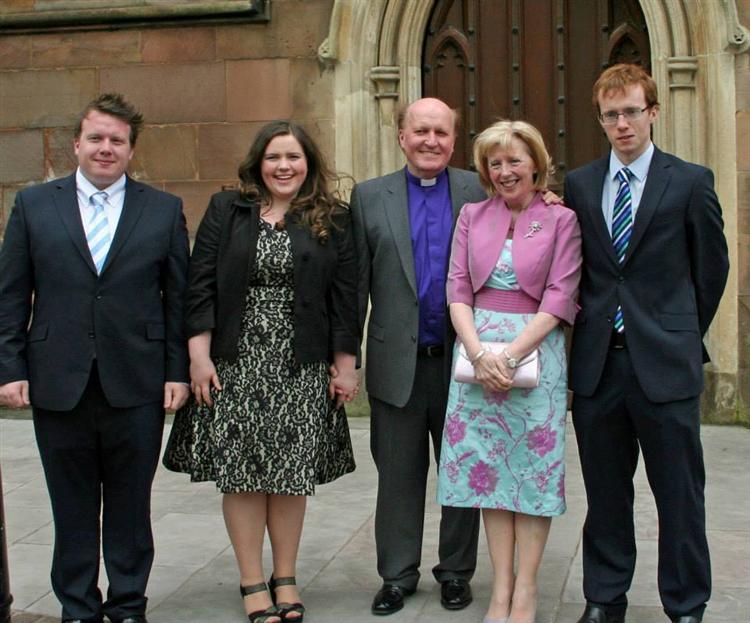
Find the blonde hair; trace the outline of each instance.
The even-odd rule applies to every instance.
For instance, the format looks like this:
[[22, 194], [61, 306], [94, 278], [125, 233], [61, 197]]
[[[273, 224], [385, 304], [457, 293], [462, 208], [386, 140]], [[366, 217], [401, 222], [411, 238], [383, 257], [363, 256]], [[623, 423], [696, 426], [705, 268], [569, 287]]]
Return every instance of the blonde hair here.
[[513, 138], [517, 138], [525, 144], [537, 171], [534, 177], [534, 189], [539, 190], [547, 188], [549, 179], [555, 171], [540, 132], [532, 124], [522, 121], [501, 120], [488, 127], [475, 138], [473, 148], [473, 155], [474, 163], [479, 173], [482, 185], [489, 195], [498, 193], [490, 180], [488, 162], [488, 156], [491, 151], [499, 147], [504, 150], [510, 150]]

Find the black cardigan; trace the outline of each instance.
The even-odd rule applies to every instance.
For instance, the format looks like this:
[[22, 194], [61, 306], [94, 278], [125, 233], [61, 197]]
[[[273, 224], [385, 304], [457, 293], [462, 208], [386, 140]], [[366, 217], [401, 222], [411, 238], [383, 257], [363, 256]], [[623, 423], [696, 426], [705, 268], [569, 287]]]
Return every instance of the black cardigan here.
[[[259, 203], [246, 200], [236, 191], [225, 191], [213, 195], [198, 230], [189, 266], [189, 279], [185, 312], [187, 337], [191, 337], [208, 330], [212, 331], [211, 355], [232, 361], [237, 358], [241, 321], [251, 268], [254, 264], [259, 227]], [[357, 274], [356, 259], [351, 233], [351, 220], [347, 210], [336, 216], [337, 227], [332, 227], [327, 242], [323, 244], [313, 237], [308, 227], [287, 218], [287, 229], [291, 241], [294, 271], [294, 354], [298, 363], [329, 361], [333, 352], [356, 354], [359, 340], [358, 333], [356, 284]]]

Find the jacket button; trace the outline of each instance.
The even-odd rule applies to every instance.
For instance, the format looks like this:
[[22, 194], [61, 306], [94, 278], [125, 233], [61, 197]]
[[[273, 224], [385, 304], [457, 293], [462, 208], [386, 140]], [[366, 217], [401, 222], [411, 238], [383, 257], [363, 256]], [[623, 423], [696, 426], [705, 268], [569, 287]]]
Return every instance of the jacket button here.
[[94, 339], [95, 337], [95, 333], [92, 331], [88, 333], [88, 337], [91, 339]]
[[102, 299], [102, 295], [99, 294], [95, 296], [95, 300], [100, 300]]
[[625, 277], [621, 275], [618, 277], [618, 281], [620, 282], [624, 282], [625, 281]]
[[414, 335], [412, 335], [411, 338], [412, 342], [416, 342], [417, 341], [417, 337]]

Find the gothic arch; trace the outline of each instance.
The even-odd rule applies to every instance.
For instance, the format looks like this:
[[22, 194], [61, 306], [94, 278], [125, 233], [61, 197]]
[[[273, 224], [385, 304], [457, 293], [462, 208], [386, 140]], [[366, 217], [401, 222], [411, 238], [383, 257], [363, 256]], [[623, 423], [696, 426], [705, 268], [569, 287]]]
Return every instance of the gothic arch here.
[[[732, 265], [737, 266], [737, 185], [734, 56], [750, 48], [748, 32], [738, 21], [735, 0], [639, 0], [649, 29], [653, 75], [659, 89], [662, 112], [655, 129], [655, 142], [663, 148], [694, 162], [709, 163], [716, 176], [716, 187], [723, 206]], [[335, 0], [330, 32], [320, 51], [321, 61], [333, 68], [336, 78], [336, 166], [361, 180], [390, 172], [404, 163], [396, 141], [393, 114], [396, 104], [417, 99], [421, 94], [421, 58], [424, 34], [434, 0]], [[737, 271], [733, 268], [722, 305], [708, 337], [714, 357], [713, 370], [717, 378], [734, 378], [734, 383], [714, 383], [714, 409], [736, 403], [736, 383], [738, 366]]]

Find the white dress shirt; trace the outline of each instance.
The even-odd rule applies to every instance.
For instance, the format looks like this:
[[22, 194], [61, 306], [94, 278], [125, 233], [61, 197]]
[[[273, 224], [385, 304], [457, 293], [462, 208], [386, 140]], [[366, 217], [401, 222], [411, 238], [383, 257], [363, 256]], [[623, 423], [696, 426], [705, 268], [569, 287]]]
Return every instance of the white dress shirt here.
[[97, 188], [86, 178], [79, 167], [76, 172], [76, 186], [78, 203], [81, 219], [87, 238], [90, 230], [90, 225], [95, 209], [90, 200], [92, 195], [98, 192], [106, 192], [105, 209], [111, 241], [113, 240], [122, 211], [125, 197], [126, 175], [124, 174], [110, 186], [101, 190]]
[[611, 230], [614, 205], [620, 183], [616, 176], [621, 169], [627, 166], [631, 173], [629, 183], [631, 192], [632, 212], [633, 223], [635, 223], [637, 210], [642, 196], [654, 150], [654, 145], [650, 142], [648, 148], [638, 158], [628, 165], [623, 164], [612, 150], [611, 152], [608, 172], [603, 186], [602, 199], [602, 209], [608, 231]]

